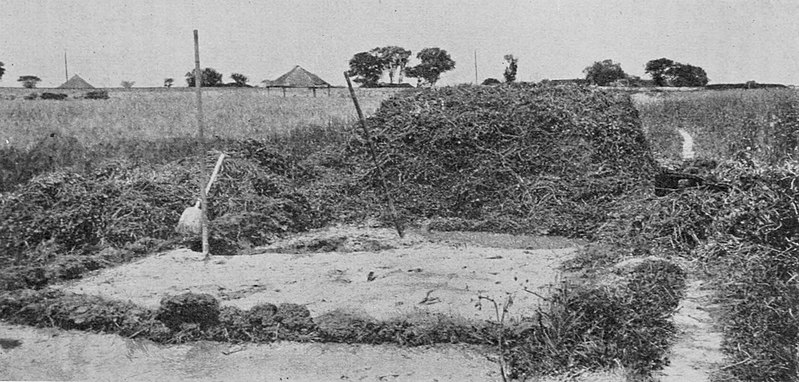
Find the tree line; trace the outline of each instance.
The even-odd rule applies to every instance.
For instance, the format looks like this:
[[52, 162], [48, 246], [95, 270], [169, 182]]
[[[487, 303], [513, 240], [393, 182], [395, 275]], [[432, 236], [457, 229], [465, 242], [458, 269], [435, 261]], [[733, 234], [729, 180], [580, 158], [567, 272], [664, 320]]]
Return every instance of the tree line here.
[[417, 86], [434, 86], [440, 78], [441, 74], [455, 68], [455, 62], [446, 50], [435, 47], [425, 48], [418, 52], [416, 58], [421, 62], [413, 66], [408, 66], [412, 51], [396, 46], [388, 46], [384, 47], [377, 47], [368, 51], [356, 53], [349, 62], [349, 68], [348, 75], [355, 78], [352, 80], [364, 87], [381, 87], [380, 80], [386, 73], [389, 78], [389, 86], [402, 86], [404, 77], [417, 78]]
[[[417, 86], [434, 86], [440, 78], [441, 74], [455, 68], [455, 62], [446, 50], [435, 47], [422, 49], [416, 56], [419, 61], [418, 65], [408, 66], [413, 52], [398, 46], [385, 46], [357, 53], [350, 59], [348, 74], [363, 87], [402, 86], [405, 77], [417, 78]], [[666, 58], [657, 58], [646, 63], [645, 72], [651, 76], [654, 85], [672, 87], [699, 87], [706, 86], [709, 80], [706, 72], [702, 67], [682, 63]], [[608, 59], [597, 61], [583, 70], [587, 82], [601, 86], [613, 85], [621, 82], [626, 85], [640, 86], [643, 82], [638, 76], [631, 76], [624, 72], [619, 63]], [[223, 75], [213, 68], [207, 67], [202, 70], [201, 87], [253, 87], [248, 84], [249, 78], [241, 73], [234, 73], [229, 76], [234, 82], [223, 83]], [[503, 57], [507, 65], [503, 74], [506, 84], [516, 80], [519, 59], [510, 53]], [[26, 88], [34, 88], [42, 80], [34, 75], [23, 75], [17, 80]], [[195, 86], [195, 74], [193, 70], [185, 74], [186, 83], [190, 87]], [[502, 83], [494, 78], [488, 78], [482, 84], [492, 85]], [[163, 87], [171, 87], [174, 83], [174, 78], [165, 78]], [[134, 81], [122, 81], [121, 86], [125, 88], [133, 87]], [[381, 84], [380, 79], [388, 75], [389, 85]], [[0, 79], [5, 72], [4, 64], [0, 61]]]
[[[707, 74], [703, 68], [696, 66], [680, 63], [667, 58], [661, 58], [648, 61], [645, 66], [645, 72], [651, 76], [655, 86], [666, 87], [701, 87], [707, 85], [709, 80]], [[601, 61], [597, 61], [584, 69], [585, 79], [590, 83], [602, 86], [611, 85], [620, 81], [630, 85], [640, 85], [641, 81], [640, 77], [627, 75], [619, 64], [608, 59]]]

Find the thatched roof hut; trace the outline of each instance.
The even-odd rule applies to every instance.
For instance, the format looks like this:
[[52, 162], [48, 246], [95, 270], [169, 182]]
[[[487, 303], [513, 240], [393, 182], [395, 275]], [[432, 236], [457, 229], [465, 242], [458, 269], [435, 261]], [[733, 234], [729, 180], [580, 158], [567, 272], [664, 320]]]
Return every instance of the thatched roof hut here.
[[266, 87], [297, 88], [329, 88], [331, 85], [314, 74], [297, 65], [291, 70], [273, 81], [268, 82], [264, 82]]
[[75, 75], [63, 84], [57, 87], [60, 89], [94, 89], [94, 87], [78, 75]]

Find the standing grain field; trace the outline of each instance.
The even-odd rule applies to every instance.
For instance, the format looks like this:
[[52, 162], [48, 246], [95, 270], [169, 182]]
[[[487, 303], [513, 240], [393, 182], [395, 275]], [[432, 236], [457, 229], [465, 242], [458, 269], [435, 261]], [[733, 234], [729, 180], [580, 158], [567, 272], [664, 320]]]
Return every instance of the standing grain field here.
[[[193, 93], [176, 89], [168, 91], [143, 89], [137, 90], [111, 91], [109, 100], [74, 99], [81, 93], [72, 94], [66, 101], [24, 100], [20, 89], [2, 89], [3, 100], [0, 104], [0, 138], [5, 145], [27, 150], [46, 135], [54, 132], [60, 135], [73, 137], [86, 146], [126, 139], [138, 139], [151, 140], [191, 136], [195, 134], [195, 102]], [[211, 136], [234, 139], [263, 138], [268, 139], [300, 127], [350, 125], [356, 117], [351, 101], [341, 89], [334, 89], [329, 97], [322, 91], [317, 98], [304, 93], [304, 89], [293, 89], [284, 98], [279, 91], [268, 92], [263, 89], [228, 89], [205, 89], [203, 95], [207, 132]], [[395, 91], [359, 90], [359, 97], [366, 112], [371, 114], [381, 102]]]
[[642, 124], [652, 145], [660, 156], [670, 159], [680, 159], [678, 128], [687, 131], [693, 138], [697, 157], [718, 160], [732, 158], [753, 160], [765, 164], [777, 164], [799, 157], [799, 128], [797, 124], [799, 109], [799, 96], [794, 89], [757, 89], [746, 90], [708, 91], [636, 96], [636, 106], [640, 113]]

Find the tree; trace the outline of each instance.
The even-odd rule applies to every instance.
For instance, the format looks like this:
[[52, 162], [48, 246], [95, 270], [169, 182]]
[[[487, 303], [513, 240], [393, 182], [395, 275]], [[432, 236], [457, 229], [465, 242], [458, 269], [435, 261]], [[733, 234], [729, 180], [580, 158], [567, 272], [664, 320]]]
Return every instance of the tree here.
[[455, 68], [455, 62], [445, 50], [438, 48], [425, 48], [417, 54], [417, 58], [422, 62], [414, 67], [405, 68], [406, 76], [417, 78], [420, 82], [424, 81], [424, 83], [430, 86], [435, 86], [436, 82], [440, 79], [441, 74]]
[[707, 85], [708, 79], [706, 72], [700, 67], [694, 66], [687, 64], [678, 64], [671, 70], [667, 72], [666, 76], [671, 86], [678, 87], [699, 87]]
[[506, 68], [503, 74], [505, 79], [505, 83], [513, 83], [516, 79], [518, 58], [514, 57], [512, 54], [508, 54], [504, 56], [506, 63]]
[[705, 86], [708, 82], [708, 78], [706, 72], [702, 68], [688, 64], [684, 64], [665, 58], [648, 61], [645, 67], [646, 73], [650, 74], [653, 80], [657, 86], [690, 87], [696, 87]]
[[378, 56], [374, 50], [370, 52], [362, 52], [355, 54], [349, 62], [350, 69], [347, 74], [351, 77], [355, 77], [353, 82], [360, 83], [362, 87], [377, 87], [381, 76], [386, 66], [385, 60]]
[[135, 83], [135, 81], [122, 81], [120, 85], [124, 88], [127, 89], [129, 89], [133, 87]]
[[168, 78], [164, 79], [164, 87], [169, 88], [173, 85], [174, 81], [174, 79], [172, 78]]
[[615, 63], [609, 59], [595, 62], [590, 66], [586, 67], [583, 72], [586, 74], [586, 79], [591, 83], [601, 86], [606, 86], [618, 80], [627, 78], [626, 74], [622, 69], [619, 63]]
[[396, 76], [398, 80], [397, 83], [402, 83], [403, 78], [402, 76], [406, 66], [412, 53], [411, 51], [397, 46], [385, 46], [387, 47], [375, 48], [369, 52], [382, 60], [383, 64], [383, 71], [388, 70], [389, 80], [392, 85]]
[[34, 75], [23, 75], [25, 76], [20, 76], [17, 81], [22, 83], [23, 87], [31, 89], [31, 88], [35, 88], [36, 86], [41, 80], [40, 78]]
[[242, 74], [238, 73], [234, 73], [230, 76], [233, 81], [234, 81], [236, 86], [239, 87], [244, 87], [248, 86], [247, 83], [249, 79], [248, 78], [248, 77]]
[[0, 77], [1, 79], [5, 72], [4, 63], [2, 62], [0, 62]]
[[[212, 68], [206, 67], [202, 72], [201, 87], [217, 87], [223, 85], [222, 81], [223, 75]], [[193, 70], [188, 72], [185, 74], [187, 84], [190, 88], [195, 86], [195, 75]]]
[[656, 86], [667, 86], [665, 76], [666, 71], [676, 63], [670, 59], [664, 58], [654, 60], [650, 60], [645, 67], [645, 72], [651, 76]]

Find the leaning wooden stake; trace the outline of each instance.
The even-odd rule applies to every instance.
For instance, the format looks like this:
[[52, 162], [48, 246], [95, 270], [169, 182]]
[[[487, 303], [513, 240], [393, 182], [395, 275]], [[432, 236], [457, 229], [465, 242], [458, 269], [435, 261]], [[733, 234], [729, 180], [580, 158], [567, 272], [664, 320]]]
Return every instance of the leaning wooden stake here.
[[400, 237], [404, 237], [404, 232], [394, 205], [392, 196], [388, 189], [382, 169], [378, 161], [377, 155], [372, 141], [371, 136], [356, 96], [349, 77], [348, 72], [343, 72], [349, 89], [350, 94], [355, 106], [357, 114], [364, 132], [365, 138], [376, 168], [377, 174], [380, 179], [381, 185], [387, 199], [390, 212], [396, 229]]
[[207, 174], [205, 163], [205, 158], [206, 150], [204, 138], [204, 129], [201, 90], [202, 74], [200, 66], [198, 32], [195, 28], [193, 32], [194, 36], [195, 60], [195, 77], [194, 75], [197, 103], [198, 148], [198, 156], [200, 167], [200, 175], [199, 182], [201, 206], [201, 214], [202, 250], [206, 260], [210, 257], [208, 237], [209, 238], [207, 219], [207, 197], [205, 189]]

